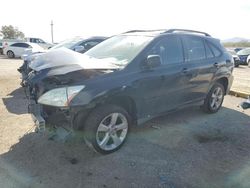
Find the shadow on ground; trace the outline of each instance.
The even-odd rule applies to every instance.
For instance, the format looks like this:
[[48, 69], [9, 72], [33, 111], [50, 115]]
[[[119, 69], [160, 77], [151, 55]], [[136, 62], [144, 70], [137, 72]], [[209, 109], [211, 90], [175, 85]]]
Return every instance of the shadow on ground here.
[[5, 105], [8, 112], [20, 115], [20, 114], [24, 114], [28, 113], [28, 107], [27, 109], [28, 102], [25, 96], [24, 89], [20, 87], [20, 88], [17, 89], [8, 94], [6, 97], [2, 98], [4, 105]]
[[[168, 187], [179, 188], [184, 187], [191, 188], [212, 188], [235, 187], [239, 188], [250, 187], [250, 181], [248, 177], [250, 176], [250, 124], [249, 126], [250, 119], [248, 115], [237, 111], [226, 108], [222, 108], [217, 114], [208, 115], [203, 113], [197, 108], [189, 108], [153, 120], [140, 127], [133, 130], [122, 149], [112, 154], [104, 156], [95, 153], [80, 141], [73, 143], [63, 143], [50, 141], [46, 135], [40, 135], [33, 132], [23, 136], [17, 144], [13, 145], [10, 151], [0, 156], [0, 187], [7, 187], [3, 185], [12, 185], [12, 187], [76, 187]], [[16, 181], [18, 186], [14, 185]]]

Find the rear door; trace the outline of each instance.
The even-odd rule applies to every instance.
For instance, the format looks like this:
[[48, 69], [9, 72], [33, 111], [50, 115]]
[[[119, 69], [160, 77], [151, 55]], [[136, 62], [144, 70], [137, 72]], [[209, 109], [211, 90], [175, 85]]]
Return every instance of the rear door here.
[[192, 36], [186, 35], [188, 36], [182, 36], [182, 40], [184, 45], [186, 60], [185, 62], [186, 74], [189, 80], [186, 90], [185, 101], [188, 103], [201, 100], [202, 99], [206, 96], [209, 86], [214, 75], [216, 71], [215, 58], [213, 53], [208, 45], [202, 37], [198, 36]]

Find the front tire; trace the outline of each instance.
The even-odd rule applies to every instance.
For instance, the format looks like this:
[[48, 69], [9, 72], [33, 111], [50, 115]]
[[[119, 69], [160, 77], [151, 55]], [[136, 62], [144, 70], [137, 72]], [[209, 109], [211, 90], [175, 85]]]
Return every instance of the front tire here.
[[84, 130], [84, 136], [86, 143], [90, 146], [96, 151], [103, 154], [108, 154], [116, 151], [121, 148], [125, 141], [129, 130], [129, 126], [131, 125], [131, 118], [129, 114], [122, 108], [118, 106], [114, 105], [107, 104], [96, 108], [88, 117], [85, 123]]
[[223, 85], [220, 83], [215, 83], [214, 85], [209, 92], [206, 97], [204, 101], [204, 103], [202, 107], [205, 112], [210, 113], [216, 113], [220, 108], [223, 102], [225, 93], [225, 89]]

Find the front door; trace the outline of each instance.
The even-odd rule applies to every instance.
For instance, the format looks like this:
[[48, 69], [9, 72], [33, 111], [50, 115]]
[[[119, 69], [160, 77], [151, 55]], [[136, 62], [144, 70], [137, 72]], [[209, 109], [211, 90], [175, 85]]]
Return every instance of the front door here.
[[174, 109], [179, 106], [185, 103], [185, 99], [184, 95], [186, 94], [185, 90], [188, 84], [189, 80], [185, 73], [185, 68], [183, 50], [182, 46], [181, 41], [177, 36], [168, 36], [163, 38], [146, 53], [146, 57], [149, 55], [159, 55], [161, 58], [161, 65], [157, 67], [148, 70], [144, 70], [139, 73], [138, 78], [135, 83], [136, 83], [137, 92], [140, 96], [140, 101], [138, 112], [140, 116], [148, 116], [146, 117], [154, 116], [167, 111]]

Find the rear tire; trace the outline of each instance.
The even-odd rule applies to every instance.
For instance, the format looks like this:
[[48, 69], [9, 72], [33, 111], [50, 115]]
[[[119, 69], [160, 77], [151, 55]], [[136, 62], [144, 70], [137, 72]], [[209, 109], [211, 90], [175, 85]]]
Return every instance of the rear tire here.
[[14, 58], [15, 56], [14, 52], [10, 50], [7, 52], [7, 53], [8, 58]]
[[222, 84], [217, 82], [214, 85], [209, 92], [206, 97], [204, 101], [204, 103], [202, 107], [203, 111], [205, 111], [207, 113], [216, 113], [220, 108], [223, 102], [225, 93], [225, 89], [223, 85]]
[[129, 126], [131, 125], [131, 118], [129, 114], [122, 108], [118, 106], [108, 104], [95, 108], [88, 117], [85, 123], [83, 131], [84, 131], [84, 137], [86, 144], [92, 148], [96, 151], [103, 154], [108, 154], [116, 151], [121, 148], [125, 141], [129, 130]]

